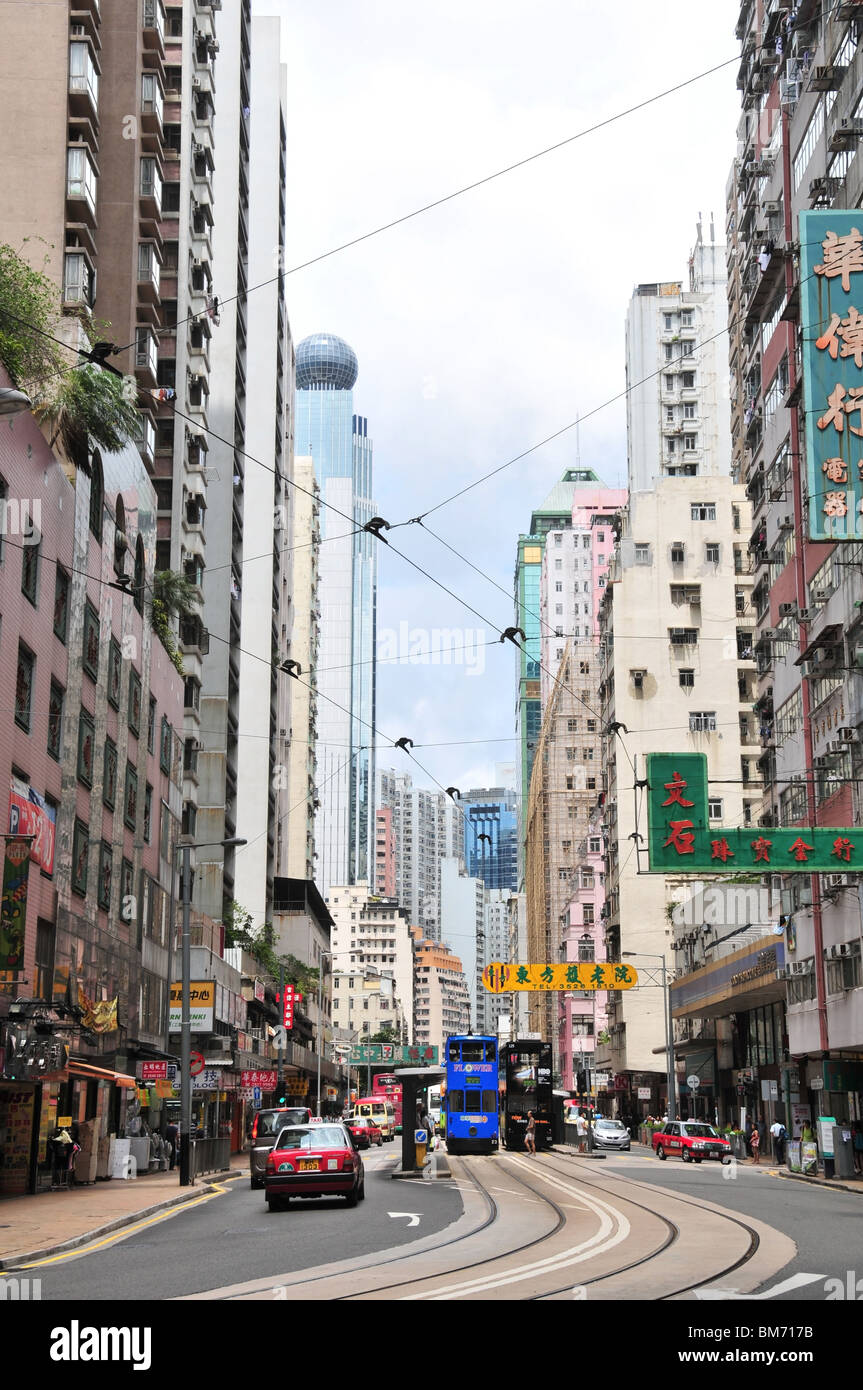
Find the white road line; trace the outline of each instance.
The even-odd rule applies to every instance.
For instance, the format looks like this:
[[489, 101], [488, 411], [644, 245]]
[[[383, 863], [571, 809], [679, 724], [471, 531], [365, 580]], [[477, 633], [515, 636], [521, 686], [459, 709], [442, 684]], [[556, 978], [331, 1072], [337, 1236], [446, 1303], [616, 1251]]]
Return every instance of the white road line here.
[[[480, 1293], [566, 1268], [610, 1250], [627, 1238], [630, 1233], [630, 1225], [624, 1214], [610, 1204], [578, 1191], [555, 1177], [543, 1172], [542, 1180], [569, 1195], [577, 1197], [600, 1218], [600, 1229], [590, 1238], [555, 1255], [536, 1260], [501, 1274], [488, 1276], [405, 1296], [402, 1301], [446, 1301], [463, 1295]], [[528, 1172], [537, 1172], [536, 1166], [516, 1158], [511, 1161]]]

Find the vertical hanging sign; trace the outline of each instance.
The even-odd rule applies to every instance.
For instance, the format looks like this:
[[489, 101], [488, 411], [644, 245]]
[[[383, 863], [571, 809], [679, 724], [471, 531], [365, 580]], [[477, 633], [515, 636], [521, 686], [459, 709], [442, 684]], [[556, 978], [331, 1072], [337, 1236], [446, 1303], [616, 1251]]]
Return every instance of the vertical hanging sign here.
[[21, 972], [24, 967], [25, 930], [30, 854], [30, 840], [6, 837], [5, 846], [2, 891], [2, 901], [0, 905], [0, 971]]
[[855, 541], [863, 538], [863, 299], [863, 209], [802, 211], [799, 218], [802, 346], [809, 523], [809, 538], [815, 541]]

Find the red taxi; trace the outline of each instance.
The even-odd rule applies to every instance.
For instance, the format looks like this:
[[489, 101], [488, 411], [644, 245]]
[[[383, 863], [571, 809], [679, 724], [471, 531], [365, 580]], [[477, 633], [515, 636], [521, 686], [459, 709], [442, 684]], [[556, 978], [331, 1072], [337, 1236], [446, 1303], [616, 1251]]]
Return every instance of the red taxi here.
[[358, 1149], [370, 1148], [372, 1144], [381, 1146], [383, 1142], [383, 1133], [379, 1126], [370, 1118], [365, 1116], [356, 1116], [344, 1121], [345, 1126], [353, 1137]]
[[282, 1130], [267, 1160], [265, 1175], [265, 1190], [268, 1207], [272, 1211], [285, 1207], [291, 1197], [320, 1197], [344, 1195], [350, 1208], [364, 1198], [364, 1167], [351, 1137], [342, 1123], [318, 1123], [305, 1125], [293, 1125]]
[[703, 1122], [687, 1121], [667, 1122], [662, 1129], [655, 1132], [652, 1141], [654, 1152], [659, 1159], [664, 1160], [669, 1156], [678, 1156], [685, 1162], [699, 1163], [704, 1159], [718, 1159], [724, 1164], [731, 1161], [731, 1144], [711, 1125]]

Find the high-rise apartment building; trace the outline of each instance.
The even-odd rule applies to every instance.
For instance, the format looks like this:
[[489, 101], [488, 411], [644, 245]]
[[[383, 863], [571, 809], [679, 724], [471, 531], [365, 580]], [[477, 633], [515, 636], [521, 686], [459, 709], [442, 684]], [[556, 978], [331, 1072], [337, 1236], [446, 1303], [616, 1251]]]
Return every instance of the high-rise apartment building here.
[[[707, 756], [711, 790], [710, 813], [716, 824], [753, 824], [758, 800], [757, 771], [758, 731], [752, 708], [756, 696], [750, 584], [745, 546], [751, 510], [744, 491], [728, 474], [727, 409], [717, 390], [713, 343], [703, 354], [700, 327], [722, 317], [713, 305], [724, 290], [719, 269], [724, 249], [702, 243], [700, 236], [690, 261], [689, 290], [676, 281], [636, 288], [627, 321], [627, 380], [637, 383], [659, 362], [663, 371], [643, 387], [627, 421], [632, 486], [628, 506], [621, 512], [618, 543], [603, 600], [600, 651], [603, 726], [613, 732], [605, 746], [602, 827], [606, 848], [606, 946], [609, 960], [632, 953], [636, 970], [665, 956], [670, 967], [672, 886], [663, 875], [639, 874], [646, 824], [629, 789], [644, 773], [644, 755], [654, 751], [701, 751]], [[652, 1104], [660, 1103], [665, 1089], [665, 1033], [662, 990], [647, 988], [612, 994], [608, 1006], [609, 1043], [597, 1045], [597, 1063], [626, 1081], [616, 1094], [620, 1106], [638, 1111], [637, 1087], [652, 1086]], [[683, 428], [684, 450], [666, 451]]]
[[462, 859], [447, 857], [440, 861], [440, 919], [441, 939], [449, 949], [457, 953], [463, 962], [471, 1009], [471, 1027], [478, 1032], [480, 1016], [484, 1021], [486, 992], [481, 983], [482, 972], [487, 961], [485, 957], [485, 913], [486, 889], [481, 880], [466, 873]]
[[470, 874], [481, 879], [488, 889], [514, 891], [517, 886], [518, 863], [517, 838], [517, 799], [514, 792], [503, 787], [472, 789], [462, 794], [460, 805], [464, 817], [465, 857], [466, 866]]
[[446, 1039], [467, 1029], [469, 1025], [470, 1006], [468, 989], [460, 959], [443, 943], [423, 938], [420, 928], [412, 928], [415, 944], [415, 1028], [414, 1043], [419, 1048], [433, 1046], [439, 1048], [439, 1056], [443, 1060]]
[[[367, 1002], [376, 988], [381, 995], [384, 1014], [389, 1009], [395, 1027], [397, 1008], [404, 1022], [405, 1042], [413, 1043], [414, 940], [408, 914], [395, 900], [388, 900], [370, 892], [368, 882], [350, 885], [331, 885], [329, 908], [333, 918], [332, 936], [333, 970], [333, 1021], [336, 1026], [348, 1026], [356, 999], [352, 997], [359, 991], [361, 998]], [[353, 978], [349, 986], [338, 984], [341, 973]]]
[[[302, 674], [301, 679], [287, 682], [287, 688], [280, 689], [278, 744], [283, 764], [287, 762], [287, 791], [277, 806], [276, 863], [286, 864], [290, 877], [315, 879], [314, 842], [316, 785], [317, 675], [319, 636], [318, 579], [320, 532], [320, 494], [311, 458], [295, 456], [293, 471], [295, 488], [289, 489], [292, 521], [286, 544], [291, 545], [291, 563], [282, 573], [283, 594], [290, 590], [290, 607], [281, 631], [288, 659], [297, 662]], [[279, 790], [285, 784], [279, 775]]]
[[[731, 372], [733, 469], [746, 488], [754, 511], [749, 550], [753, 572], [757, 697], [763, 788], [753, 816], [767, 834], [772, 826], [854, 825], [860, 822], [860, 728], [863, 723], [863, 681], [859, 673], [861, 585], [858, 543], [810, 540], [810, 507], [821, 512], [832, 485], [828, 477], [807, 492], [806, 412], [826, 410], [826, 402], [803, 395], [800, 302], [809, 287], [801, 281], [802, 240], [799, 213], [814, 209], [858, 209], [863, 201], [863, 48], [863, 13], [856, 3], [771, 5], [748, 0], [739, 7], [741, 113], [736, 156], [728, 183], [730, 368]], [[838, 873], [783, 878], [779, 905], [786, 921], [787, 1035], [796, 1093], [812, 1113], [853, 1114], [863, 1082], [862, 1064], [836, 1061], [863, 1045], [859, 909], [852, 879], [844, 876]], [[791, 1098], [791, 1073], [771, 1054], [784, 1104]], [[848, 285], [862, 295], [863, 277], [854, 270]], [[841, 437], [834, 453], [854, 462]], [[826, 309], [821, 330], [828, 339], [831, 323]], [[841, 517], [845, 493], [833, 498]]]
[[410, 773], [401, 774], [389, 769], [378, 769], [376, 783], [376, 806], [392, 810], [391, 824], [394, 852], [395, 896], [408, 912], [412, 923], [419, 925], [427, 938], [441, 940], [440, 863], [445, 856], [464, 860], [465, 819], [459, 805], [444, 793], [414, 787]]
[[540, 611], [540, 595], [543, 554], [548, 533], [553, 530], [565, 531], [570, 526], [575, 495], [578, 488], [600, 485], [600, 480], [592, 469], [568, 468], [544, 500], [540, 508], [531, 514], [529, 533], [519, 536], [514, 581], [515, 623], [526, 635], [517, 658], [516, 728], [519, 806], [519, 887], [523, 881], [527, 808], [533, 762], [542, 722], [541, 682], [543, 622]]
[[321, 500], [322, 545], [319, 562], [320, 648], [319, 652], [317, 768], [321, 802], [316, 821], [317, 880], [325, 897], [333, 883], [346, 884], [368, 879], [374, 864], [374, 739], [376, 671], [375, 647], [377, 540], [362, 529], [376, 512], [372, 496], [372, 445], [365, 418], [354, 412], [353, 389], [359, 371], [356, 355], [346, 342], [334, 335], [322, 333], [304, 339], [296, 350], [296, 451], [313, 459]]

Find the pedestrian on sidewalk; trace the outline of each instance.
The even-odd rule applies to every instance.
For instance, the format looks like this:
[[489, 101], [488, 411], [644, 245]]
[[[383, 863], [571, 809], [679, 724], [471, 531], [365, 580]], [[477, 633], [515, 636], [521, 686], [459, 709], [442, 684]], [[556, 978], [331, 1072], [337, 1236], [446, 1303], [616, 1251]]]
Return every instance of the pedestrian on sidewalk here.
[[174, 1171], [177, 1154], [179, 1135], [179, 1128], [176, 1122], [172, 1120], [167, 1126], [165, 1134], [166, 1141], [170, 1144], [170, 1150], [169, 1171]]
[[853, 1152], [855, 1172], [859, 1173], [863, 1173], [863, 1122], [856, 1120], [851, 1125]]
[[777, 1119], [770, 1128], [770, 1132], [773, 1140], [774, 1155], [776, 1160], [780, 1164], [784, 1162], [785, 1149], [787, 1138], [787, 1130], [783, 1123]]
[[528, 1153], [535, 1156], [536, 1152], [535, 1142], [536, 1122], [533, 1112], [528, 1112], [527, 1127], [525, 1134], [525, 1145]]
[[760, 1137], [758, 1125], [756, 1123], [752, 1128], [750, 1139], [750, 1145], [752, 1156], [752, 1162], [756, 1165], [760, 1165]]
[[582, 1112], [579, 1112], [576, 1122], [577, 1140], [577, 1151], [582, 1154], [586, 1149], [587, 1133], [587, 1123]]

